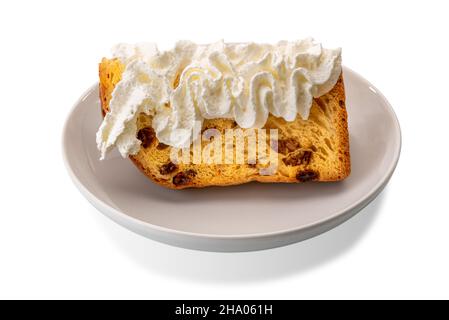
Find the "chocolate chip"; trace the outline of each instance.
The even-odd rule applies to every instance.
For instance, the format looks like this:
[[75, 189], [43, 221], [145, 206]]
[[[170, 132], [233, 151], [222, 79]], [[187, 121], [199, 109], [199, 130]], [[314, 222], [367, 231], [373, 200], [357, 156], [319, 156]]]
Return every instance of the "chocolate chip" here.
[[147, 127], [140, 130], [139, 131], [137, 135], [137, 139], [138, 139], [141, 141], [143, 148], [148, 148], [151, 144], [155, 137], [155, 133], [153, 129], [151, 127]]
[[178, 169], [177, 165], [171, 162], [168, 162], [168, 163], [161, 166], [159, 171], [162, 175], [166, 175], [171, 173], [177, 170]]
[[339, 100], [339, 106], [343, 108], [344, 106], [344, 101], [343, 100]]
[[306, 170], [302, 171], [299, 171], [296, 176], [296, 179], [301, 182], [305, 182], [315, 180], [319, 177], [318, 173], [312, 170]]

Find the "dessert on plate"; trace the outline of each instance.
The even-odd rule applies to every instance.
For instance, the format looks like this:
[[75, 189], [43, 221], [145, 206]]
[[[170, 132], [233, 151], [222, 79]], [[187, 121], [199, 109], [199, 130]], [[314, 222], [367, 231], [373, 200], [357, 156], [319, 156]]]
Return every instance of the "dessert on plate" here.
[[219, 42], [202, 46], [188, 41], [179, 41], [172, 50], [161, 51], [152, 43], [120, 44], [114, 47], [112, 58], [102, 60], [99, 67], [101, 105], [104, 118], [97, 134], [97, 144], [103, 160], [114, 146], [123, 157], [128, 157], [147, 176], [160, 185], [174, 189], [242, 184], [252, 181], [275, 182], [340, 181], [350, 174], [349, 140], [340, 49], [326, 49], [312, 39], [291, 42], [283, 41], [276, 44], [236, 43]]

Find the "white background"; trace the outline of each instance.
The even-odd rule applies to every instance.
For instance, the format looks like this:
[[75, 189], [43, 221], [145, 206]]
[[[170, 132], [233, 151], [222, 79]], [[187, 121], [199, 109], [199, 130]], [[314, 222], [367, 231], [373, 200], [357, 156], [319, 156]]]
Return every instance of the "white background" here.
[[[447, 32], [449, 25], [447, 1], [232, 1], [128, 1], [0, 1], [0, 8], [0, 160], [0, 298], [315, 298], [449, 298], [449, 212], [448, 208], [449, 48]], [[154, 41], [167, 48], [181, 38], [207, 43], [223, 38], [227, 41], [254, 41], [273, 42], [283, 39], [293, 40], [311, 35], [329, 47], [342, 46], [344, 63], [364, 76], [383, 92], [395, 109], [402, 127], [403, 147], [398, 167], [390, 183], [378, 199], [350, 221], [319, 237], [287, 247], [260, 252], [231, 254], [197, 252], [163, 245], [136, 235], [113, 223], [94, 209], [73, 186], [63, 164], [61, 152], [61, 136], [63, 124], [74, 102], [97, 78], [97, 65], [101, 57], [108, 55], [110, 47], [118, 42]]]

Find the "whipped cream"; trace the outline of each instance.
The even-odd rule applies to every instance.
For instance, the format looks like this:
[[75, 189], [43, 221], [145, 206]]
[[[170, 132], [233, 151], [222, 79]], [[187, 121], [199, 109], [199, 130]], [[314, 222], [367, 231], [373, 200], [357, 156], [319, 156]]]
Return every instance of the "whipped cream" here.
[[313, 99], [326, 93], [332, 89], [337, 81], [341, 72], [341, 49], [326, 49], [312, 39], [291, 42], [282, 41], [274, 45], [250, 43], [227, 44], [222, 41], [207, 45], [200, 45], [186, 41], [179, 41], [172, 50], [160, 52], [155, 44], [147, 43], [131, 44], [119, 44], [113, 48], [113, 57], [119, 59], [125, 66], [122, 78], [113, 91], [109, 106], [110, 111], [106, 116], [97, 134], [97, 143], [103, 160], [108, 150], [116, 146], [124, 158], [139, 151], [141, 142], [136, 138], [137, 130], [137, 118], [140, 113], [145, 113], [153, 116], [152, 126], [159, 141], [170, 146], [181, 148], [189, 146], [202, 127], [194, 124], [201, 123], [206, 119], [224, 118], [234, 119], [241, 128], [260, 128], [264, 126], [270, 113], [287, 121], [293, 121], [299, 114], [304, 121], [308, 119]]

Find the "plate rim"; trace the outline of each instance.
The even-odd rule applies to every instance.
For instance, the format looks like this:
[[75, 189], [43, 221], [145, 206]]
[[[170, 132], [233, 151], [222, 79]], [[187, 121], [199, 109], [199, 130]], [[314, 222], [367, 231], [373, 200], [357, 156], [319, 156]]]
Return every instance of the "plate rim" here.
[[[130, 216], [123, 212], [114, 208], [94, 195], [80, 180], [70, 164], [67, 139], [68, 139], [68, 126], [71, 118], [77, 108], [98, 86], [98, 82], [92, 85], [86, 90], [82, 94], [73, 105], [66, 117], [62, 132], [62, 151], [63, 161], [71, 179], [77, 188], [90, 203], [101, 212], [113, 220], [133, 231], [146, 236], [150, 230], [156, 238], [155, 233], [177, 236], [180, 239], [197, 240], [221, 240], [225, 241], [234, 240], [256, 240], [273, 238], [278, 237], [286, 237], [290, 235], [324, 227], [324, 230], [301, 240], [304, 240], [322, 233], [333, 228], [347, 220], [353, 216], [376, 198], [388, 183], [396, 168], [399, 160], [402, 147], [402, 136], [400, 124], [393, 108], [381, 91], [358, 73], [348, 67], [344, 66], [342, 71], [351, 73], [360, 81], [374, 90], [376, 94], [384, 102], [387, 111], [394, 122], [397, 139], [393, 157], [394, 161], [390, 163], [378, 183], [374, 185], [363, 197], [344, 208], [336, 211], [329, 216], [302, 226], [277, 231], [243, 234], [235, 234], [224, 235], [192, 232], [174, 229], [149, 223]], [[163, 242], [171, 244], [175, 241], [165, 241], [162, 239], [154, 239]], [[336, 220], [342, 220], [338, 223], [333, 225]], [[133, 226], [139, 226], [139, 230], [136, 230]], [[297, 241], [289, 241], [283, 245]], [[333, 226], [326, 228], [325, 224]], [[175, 245], [182, 246], [180, 243]], [[278, 246], [275, 244], [271, 247]]]

